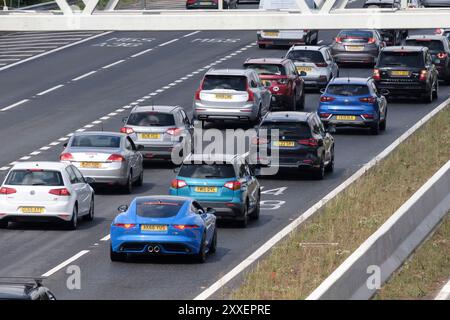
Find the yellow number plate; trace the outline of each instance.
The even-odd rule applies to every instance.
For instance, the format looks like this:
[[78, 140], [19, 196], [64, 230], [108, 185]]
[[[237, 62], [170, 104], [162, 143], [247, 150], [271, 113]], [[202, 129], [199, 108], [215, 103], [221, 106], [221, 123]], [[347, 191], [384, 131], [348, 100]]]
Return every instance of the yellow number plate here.
[[304, 72], [308, 72], [312, 71], [312, 67], [297, 67], [297, 71], [299, 72], [304, 71]]
[[163, 232], [168, 230], [167, 225], [141, 225], [141, 231], [146, 231]]
[[210, 2], [200, 2], [200, 5], [212, 5], [212, 3]]
[[391, 72], [391, 75], [396, 76], [409, 76], [409, 71], [395, 71], [395, 70]]
[[227, 100], [232, 99], [232, 95], [230, 94], [215, 94], [215, 98], [218, 99], [225, 99]]
[[217, 192], [217, 187], [195, 187], [195, 192], [205, 192], [212, 193]]
[[141, 139], [160, 139], [161, 135], [160, 133], [143, 133], [139, 134], [139, 136]]
[[335, 117], [337, 118], [335, 119], [340, 120], [349, 120], [351, 121], [356, 120], [356, 116], [348, 115], [339, 115]]
[[101, 167], [101, 163], [95, 162], [81, 162], [80, 165], [80, 167], [85, 168], [99, 168]]
[[362, 51], [364, 50], [364, 46], [346, 46], [346, 50], [349, 51]]
[[263, 33], [265, 34], [263, 35], [273, 37], [278, 37], [279, 33], [278, 31], [268, 31]]
[[295, 146], [295, 142], [293, 141], [274, 141], [274, 146], [283, 147], [291, 147]]
[[45, 210], [44, 207], [21, 207], [20, 209], [22, 213], [30, 214], [31, 213], [44, 213]]

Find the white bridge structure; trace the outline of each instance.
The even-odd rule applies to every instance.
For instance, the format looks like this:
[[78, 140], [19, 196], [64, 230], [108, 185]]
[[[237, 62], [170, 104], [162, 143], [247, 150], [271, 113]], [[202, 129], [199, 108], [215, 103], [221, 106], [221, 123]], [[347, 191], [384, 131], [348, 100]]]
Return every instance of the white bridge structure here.
[[82, 0], [86, 6], [81, 10], [76, 10], [68, 4], [67, 0], [55, 0], [60, 10], [41, 11], [37, 10], [9, 10], [5, 7], [0, 13], [0, 31], [56, 31], [89, 30], [143, 31], [174, 30], [219, 30], [306, 29], [360, 29], [364, 28], [383, 29], [450, 28], [450, 8], [408, 8], [408, 0], [401, 0], [402, 9], [358, 8], [345, 8], [349, 0], [315, 0], [316, 5], [312, 8], [308, 4], [312, 0], [291, 0], [294, 4], [293, 8], [276, 10], [270, 9], [223, 10], [223, 0], [219, 2], [219, 10], [114, 10], [120, 0], [110, 0], [102, 11], [96, 8], [100, 0]]

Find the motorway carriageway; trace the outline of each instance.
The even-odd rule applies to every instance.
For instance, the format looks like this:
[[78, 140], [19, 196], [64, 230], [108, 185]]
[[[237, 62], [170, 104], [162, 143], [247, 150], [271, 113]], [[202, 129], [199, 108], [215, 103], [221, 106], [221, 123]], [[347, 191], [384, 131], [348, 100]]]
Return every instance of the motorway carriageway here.
[[[37, 276], [46, 273], [50, 277], [44, 282], [55, 294], [58, 299], [192, 299], [230, 270], [291, 221], [343, 181], [449, 96], [449, 88], [441, 84], [438, 100], [430, 104], [412, 101], [390, 103], [387, 130], [378, 136], [373, 136], [363, 130], [347, 130], [336, 133], [336, 156], [335, 171], [319, 181], [283, 176], [260, 180], [263, 187], [261, 220], [249, 224], [247, 229], [234, 228], [231, 224], [219, 228], [218, 250], [201, 265], [181, 259], [136, 260], [130, 263], [111, 263], [109, 257], [109, 226], [120, 204], [129, 203], [133, 197], [141, 195], [167, 194], [170, 182], [174, 175], [172, 166], [157, 164], [146, 165], [144, 186], [134, 189], [132, 196], [113, 192], [99, 191], [96, 196], [96, 217], [93, 223], [81, 223], [76, 231], [65, 231], [57, 226], [15, 224], [0, 232], [0, 276]], [[1, 173], [3, 178], [11, 162], [29, 160], [57, 160], [69, 133], [79, 129], [118, 131], [121, 126], [121, 120], [130, 110], [122, 107], [132, 104], [150, 104], [150, 96], [155, 104], [181, 105], [191, 114], [193, 97], [206, 66], [218, 61], [215, 67], [240, 67], [247, 57], [282, 57], [286, 49], [259, 50], [255, 44], [255, 32], [231, 32], [116, 32], [1, 72], [0, 83], [1, 90], [0, 107], [14, 106], [0, 113], [0, 136], [4, 137], [0, 154]], [[81, 270], [81, 290], [68, 290], [66, 286], [67, 275], [64, 261], [76, 255], [75, 261], [68, 261], [68, 265], [76, 264]], [[341, 76], [370, 76], [371, 68], [341, 68]], [[306, 111], [315, 111], [318, 105], [319, 93], [307, 93]], [[337, 31], [321, 31], [319, 39], [325, 44], [331, 42]], [[141, 43], [138, 47], [129, 43]], [[214, 297], [222, 297], [219, 291]], [[233, 280], [231, 286], [238, 285]]]

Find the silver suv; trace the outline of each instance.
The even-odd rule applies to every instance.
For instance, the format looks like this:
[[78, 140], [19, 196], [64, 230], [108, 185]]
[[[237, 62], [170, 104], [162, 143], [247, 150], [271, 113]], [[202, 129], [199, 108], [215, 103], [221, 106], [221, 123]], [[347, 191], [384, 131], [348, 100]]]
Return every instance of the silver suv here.
[[[185, 139], [192, 137], [194, 126], [184, 110], [178, 106], [164, 106], [158, 105], [156, 106], [137, 106], [133, 108], [129, 116], [123, 119], [124, 125], [120, 131], [129, 135], [133, 139], [134, 143], [143, 146], [141, 152], [144, 156], [144, 160], [167, 160], [171, 158], [173, 148], [180, 150]], [[186, 141], [193, 141], [191, 139]]]
[[298, 73], [302, 75], [305, 87], [324, 88], [332, 78], [339, 77], [339, 69], [337, 64], [331, 54], [331, 52], [328, 46], [292, 46], [286, 54], [286, 58], [293, 61], [297, 69]]
[[260, 119], [269, 111], [271, 96], [269, 89], [263, 86], [257, 73], [251, 69], [219, 69], [215, 70], [209, 70], [202, 79], [200, 86], [196, 92], [193, 105], [194, 113], [194, 118], [201, 121], [227, 120], [244, 121], [248, 122], [259, 123]]

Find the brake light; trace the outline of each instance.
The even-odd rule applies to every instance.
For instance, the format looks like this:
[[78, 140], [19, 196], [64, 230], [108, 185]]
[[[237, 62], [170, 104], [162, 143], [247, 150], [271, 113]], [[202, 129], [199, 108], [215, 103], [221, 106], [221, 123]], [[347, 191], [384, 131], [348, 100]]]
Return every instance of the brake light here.
[[314, 64], [318, 67], [326, 67], [329, 65], [325, 62], [321, 63], [316, 63]]
[[121, 133], [131, 134], [135, 132], [134, 131], [132, 128], [126, 127], [122, 127], [120, 130]]
[[248, 97], [247, 101], [249, 102], [253, 102], [254, 100], [254, 95], [253, 91], [248, 88], [247, 89]]
[[174, 179], [173, 179], [171, 183], [171, 187], [175, 189], [177, 189], [182, 188], [187, 186], [187, 184], [184, 180]]
[[238, 181], [231, 181], [226, 183], [225, 182], [224, 187], [229, 189], [232, 190], [239, 190], [241, 187], [241, 183]]
[[427, 70], [421, 70], [419, 76], [419, 80], [422, 81], [426, 81], [427, 79]]
[[200, 100], [200, 94], [201, 88], [198, 88], [195, 93], [195, 100]]
[[308, 138], [310, 139], [302, 139], [297, 142], [301, 145], [313, 147], [317, 147], [318, 146], [318, 142], [317, 139], [313, 138]]
[[60, 155], [60, 160], [63, 161], [69, 161], [73, 160], [73, 157], [71, 153], [64, 153]]
[[340, 37], [336, 37], [335, 40], [336, 43], [342, 43], [342, 38]]
[[369, 96], [371, 97], [364, 97], [359, 99], [360, 102], [368, 103], [372, 104], [376, 101], [375, 97]]
[[7, 187], [1, 187], [0, 190], [0, 194], [6, 194], [4, 195], [13, 194], [17, 192], [17, 190], [16, 189]]
[[166, 133], [170, 135], [176, 135], [180, 134], [182, 130], [179, 128], [170, 128], [166, 130]]
[[448, 55], [448, 54], [444, 52], [441, 52], [437, 54], [437, 58], [441, 59], [445, 59]]
[[136, 226], [135, 224], [125, 223], [126, 224], [122, 223], [117, 223], [113, 225], [117, 227], [121, 227], [127, 229], [128, 229], [132, 228]]
[[330, 102], [335, 100], [335, 98], [330, 96], [321, 96], [320, 101], [323, 102]]
[[186, 229], [196, 229], [201, 228], [197, 225], [173, 225], [174, 228], [182, 231]]
[[369, 38], [367, 42], [368, 44], [372, 44], [375, 43], [376, 39], [374, 38]]
[[327, 118], [332, 114], [328, 113], [320, 113], [319, 116], [321, 118]]
[[252, 144], [255, 145], [263, 145], [268, 143], [268, 140], [264, 138], [254, 137], [252, 139]]
[[57, 189], [52, 189], [48, 192], [51, 194], [59, 196], [70, 196], [70, 193], [68, 189], [64, 188], [59, 188]]
[[362, 114], [362, 117], [366, 119], [374, 119], [374, 114]]
[[379, 81], [381, 80], [381, 76], [380, 71], [379, 69], [374, 69], [373, 72], [373, 76], [372, 76], [375, 81]]
[[118, 162], [124, 162], [125, 160], [123, 156], [117, 154], [113, 154], [108, 157], [107, 161]]

